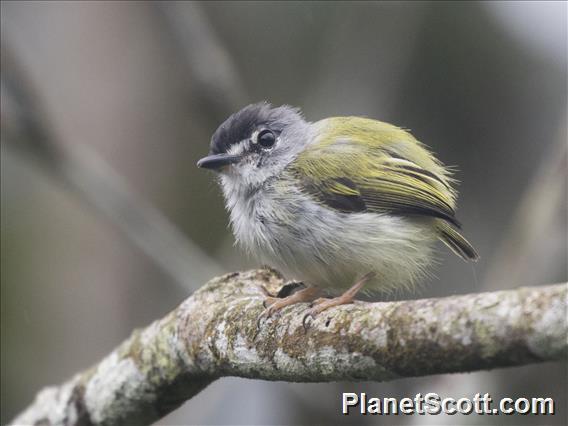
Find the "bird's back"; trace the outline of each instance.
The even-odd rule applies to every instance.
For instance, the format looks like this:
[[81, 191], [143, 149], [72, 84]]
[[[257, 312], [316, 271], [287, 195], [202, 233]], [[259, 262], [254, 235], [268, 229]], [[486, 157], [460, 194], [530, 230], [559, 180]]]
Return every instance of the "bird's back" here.
[[428, 149], [406, 130], [387, 123], [360, 117], [333, 117], [314, 123], [315, 135], [304, 151], [300, 153], [290, 168], [298, 177], [305, 192], [309, 193], [319, 202], [329, 207], [346, 213], [367, 212], [414, 218], [435, 218], [440, 239], [463, 259], [477, 259], [477, 253], [457, 230], [461, 227], [455, 216], [455, 192], [450, 172]]
[[392, 124], [372, 119], [361, 117], [347, 116], [349, 117], [332, 117], [319, 121], [314, 125], [327, 130], [320, 132], [321, 136], [315, 138], [311, 148], [320, 149], [333, 146], [343, 141], [347, 141], [354, 146], [367, 152], [371, 152], [373, 157], [380, 161], [385, 159], [398, 160], [402, 165], [402, 159], [434, 174], [447, 183], [451, 184], [450, 173], [433, 155], [424, 144], [419, 141], [408, 131]]

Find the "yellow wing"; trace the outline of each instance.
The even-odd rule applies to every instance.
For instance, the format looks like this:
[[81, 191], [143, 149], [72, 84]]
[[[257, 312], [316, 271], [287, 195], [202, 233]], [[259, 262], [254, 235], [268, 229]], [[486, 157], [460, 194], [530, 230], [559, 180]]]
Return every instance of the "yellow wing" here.
[[298, 179], [303, 190], [320, 202], [345, 213], [366, 211], [395, 214], [405, 216], [427, 216], [441, 219], [438, 227], [442, 241], [464, 258], [475, 258], [478, 254], [455, 229], [461, 227], [455, 216], [455, 193], [449, 171], [419, 142], [408, 132], [395, 126], [374, 120], [356, 117], [338, 117], [324, 120], [316, 124], [325, 136], [318, 139], [300, 154], [289, 169]]

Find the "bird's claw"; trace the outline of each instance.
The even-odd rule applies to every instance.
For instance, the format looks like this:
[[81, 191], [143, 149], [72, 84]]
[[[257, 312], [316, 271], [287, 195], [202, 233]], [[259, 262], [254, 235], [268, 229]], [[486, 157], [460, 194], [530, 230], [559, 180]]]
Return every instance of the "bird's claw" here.
[[322, 297], [315, 300], [309, 305], [309, 310], [304, 316], [302, 320], [302, 325], [307, 332], [308, 327], [307, 320], [310, 318], [315, 321], [316, 316], [327, 308], [323, 307], [328, 303], [330, 299], [326, 297]]
[[264, 301], [263, 305], [265, 309], [258, 318], [257, 323], [257, 328], [260, 328], [263, 319], [270, 319], [274, 313], [279, 312], [286, 307], [310, 300], [313, 300], [313, 296], [319, 291], [314, 287], [301, 288], [297, 288], [301, 286], [304, 287], [303, 284], [294, 283], [286, 287], [291, 290], [291, 294], [284, 296], [281, 291], [277, 297], [268, 297]]
[[302, 324], [305, 331], [307, 331], [308, 327], [308, 325], [307, 321], [310, 317], [312, 320], [316, 318], [315, 317], [311, 310], [311, 308], [304, 316], [302, 320]]
[[266, 317], [267, 320], [270, 317], [266, 315], [268, 308], [266, 308], [259, 316], [257, 319], [257, 323], [256, 325], [257, 327], [257, 331], [260, 330], [261, 326], [261, 323], [264, 317]]
[[264, 311], [260, 314], [257, 320], [257, 329], [260, 329], [262, 320], [264, 319], [268, 321], [277, 310], [275, 310], [271, 303], [270, 305], [266, 306], [266, 299], [263, 303], [264, 308], [265, 307]]

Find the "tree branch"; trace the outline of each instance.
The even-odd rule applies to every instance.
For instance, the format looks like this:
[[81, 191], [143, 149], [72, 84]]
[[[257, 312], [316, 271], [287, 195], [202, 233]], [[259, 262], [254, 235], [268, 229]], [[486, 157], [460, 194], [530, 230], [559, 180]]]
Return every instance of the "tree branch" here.
[[565, 359], [568, 353], [566, 312], [568, 284], [561, 284], [496, 292], [454, 296], [445, 298], [383, 303], [360, 302], [326, 311], [315, 319], [307, 330], [301, 325], [306, 304], [286, 308], [280, 316], [272, 318], [257, 327], [257, 320], [263, 309], [264, 288], [274, 294], [285, 282], [273, 270], [260, 270], [226, 275], [212, 280], [165, 317], [144, 329], [135, 331], [130, 338], [94, 367], [77, 375], [63, 385], [44, 389], [29, 408], [14, 420], [14, 424], [70, 425], [89, 424], [149, 423], [162, 417], [199, 392], [215, 379], [225, 376], [300, 382], [319, 382], [345, 380], [387, 381], [397, 378], [470, 371]]

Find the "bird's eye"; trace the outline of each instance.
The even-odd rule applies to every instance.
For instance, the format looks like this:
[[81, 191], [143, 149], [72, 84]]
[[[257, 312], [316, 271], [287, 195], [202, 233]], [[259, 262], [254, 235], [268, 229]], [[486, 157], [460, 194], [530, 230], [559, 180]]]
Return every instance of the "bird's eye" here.
[[276, 140], [276, 135], [270, 130], [262, 130], [258, 135], [257, 140], [260, 145], [264, 148], [270, 148], [275, 144]]

